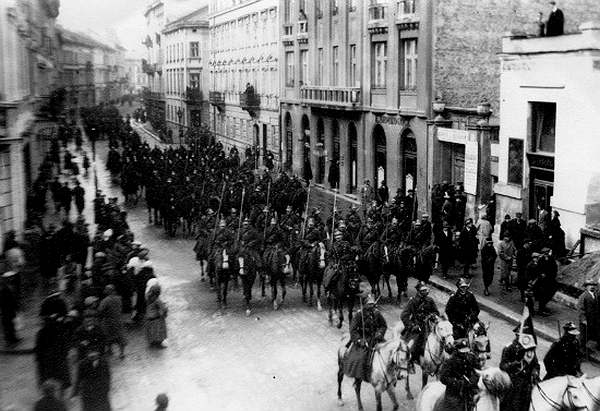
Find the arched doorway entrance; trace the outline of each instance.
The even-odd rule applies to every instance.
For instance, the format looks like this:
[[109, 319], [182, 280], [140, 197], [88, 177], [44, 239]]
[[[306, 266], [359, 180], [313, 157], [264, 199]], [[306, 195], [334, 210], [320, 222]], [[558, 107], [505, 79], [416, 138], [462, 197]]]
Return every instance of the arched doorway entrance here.
[[351, 122], [348, 128], [348, 137], [349, 159], [349, 167], [347, 168], [348, 184], [348, 192], [355, 193], [357, 189], [358, 184], [357, 167], [357, 132], [355, 124]]
[[303, 154], [303, 158], [302, 175], [305, 180], [308, 181], [312, 180], [312, 171], [310, 161], [310, 123], [307, 115], [302, 116], [302, 128]]
[[323, 120], [319, 117], [317, 124], [317, 150], [318, 154], [316, 176], [316, 182], [319, 184], [324, 184], [326, 161], [325, 154], [323, 150], [325, 149], [325, 135], [324, 124]]
[[386, 148], [386, 137], [383, 128], [379, 123], [375, 127], [373, 132], [374, 146], [375, 151], [374, 156], [375, 180], [374, 184], [377, 188], [381, 182], [386, 179], [386, 170], [387, 164], [386, 155], [387, 157]]
[[333, 120], [332, 125], [332, 151], [330, 160], [331, 160], [328, 177], [328, 181], [331, 188], [339, 188], [340, 174], [339, 168], [340, 148], [339, 123], [335, 120]]
[[285, 131], [285, 145], [286, 143], [285, 150], [286, 150], [285, 155], [285, 169], [289, 171], [292, 169], [293, 155], [293, 136], [292, 121], [290, 113], [288, 112], [285, 117], [284, 123]]
[[408, 190], [412, 190], [416, 189], [417, 179], [417, 146], [415, 136], [412, 130], [408, 129], [403, 132], [401, 139], [402, 177], [402, 185], [404, 188], [404, 194], [407, 194]]

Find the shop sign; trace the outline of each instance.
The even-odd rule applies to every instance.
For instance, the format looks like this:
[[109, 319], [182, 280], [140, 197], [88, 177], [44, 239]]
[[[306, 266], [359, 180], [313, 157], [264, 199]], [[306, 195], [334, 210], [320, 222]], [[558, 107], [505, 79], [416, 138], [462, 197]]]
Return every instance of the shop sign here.
[[379, 124], [383, 124], [398, 125], [403, 126], [406, 122], [403, 118], [398, 116], [379, 115], [375, 117], [375, 123]]
[[469, 131], [465, 130], [454, 129], [450, 128], [438, 127], [437, 130], [437, 137], [439, 141], [447, 142], [457, 144], [464, 144], [468, 141]]
[[464, 171], [465, 169], [464, 184], [464, 191], [469, 194], [476, 195], [477, 193], [478, 166], [478, 143], [475, 141], [466, 141], [465, 146], [465, 164]]
[[531, 153], [527, 153], [527, 157], [529, 162], [529, 167], [540, 169], [554, 171], [554, 157]]

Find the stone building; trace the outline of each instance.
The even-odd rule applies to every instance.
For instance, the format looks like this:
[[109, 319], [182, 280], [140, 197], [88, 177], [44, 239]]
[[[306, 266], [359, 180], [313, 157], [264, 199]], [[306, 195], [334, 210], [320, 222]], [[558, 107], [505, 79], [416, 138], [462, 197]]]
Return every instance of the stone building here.
[[228, 147], [236, 146], [242, 154], [248, 147], [264, 155], [269, 150], [279, 160], [281, 148], [279, 133], [279, 31], [278, 0], [237, 1], [231, 0], [211, 0], [209, 15], [210, 45], [210, 88], [209, 100], [211, 105], [209, 126], [217, 138]]
[[18, 234], [23, 230], [26, 217], [26, 198], [49, 146], [48, 138], [52, 135], [55, 125], [49, 118], [50, 105], [59, 102], [57, 90], [58, 82], [57, 59], [59, 48], [59, 39], [56, 33], [55, 24], [59, 12], [60, 2], [56, 0], [5, 0], [0, 3], [0, 242], [8, 230], [15, 230]]
[[[600, 106], [596, 103], [597, 93], [600, 88], [600, 23], [583, 23], [577, 33], [555, 37], [528, 37], [520, 34], [504, 37], [501, 58], [501, 111], [499, 180], [495, 187], [499, 210], [503, 213], [523, 212], [526, 217], [538, 219], [541, 209], [558, 211], [569, 246], [583, 237], [586, 251], [600, 250], [600, 164], [597, 157], [600, 152], [599, 134], [595, 129], [595, 121], [600, 115]], [[581, 236], [580, 230], [586, 228], [585, 235]]]
[[148, 87], [148, 78], [147, 74], [142, 71], [142, 60], [138, 58], [125, 57], [125, 70], [126, 76], [128, 80], [128, 89], [130, 93], [140, 93], [144, 88]]
[[202, 123], [208, 123], [208, 90], [209, 78], [207, 62], [209, 57], [208, 44], [208, 5], [173, 21], [168, 23], [162, 32], [164, 43], [164, 83], [163, 88], [165, 92], [167, 133], [174, 142], [183, 142], [184, 134], [192, 127], [200, 127]]
[[162, 31], [166, 23], [165, 8], [165, 3], [161, 0], [153, 0], [149, 2], [144, 14], [146, 25], [146, 35], [143, 42], [146, 48], [147, 53], [146, 58], [142, 59], [142, 71], [148, 75], [148, 88], [143, 96], [146, 112], [148, 119], [154, 128], [160, 132], [166, 132], [166, 107], [164, 91], [163, 72], [164, 53], [162, 43]]
[[61, 48], [59, 56], [60, 78], [61, 86], [65, 88], [66, 94], [66, 104], [69, 109], [76, 109], [80, 107], [89, 107], [95, 105], [95, 94], [93, 56], [94, 49], [99, 44], [89, 37], [61, 28], [60, 27]]

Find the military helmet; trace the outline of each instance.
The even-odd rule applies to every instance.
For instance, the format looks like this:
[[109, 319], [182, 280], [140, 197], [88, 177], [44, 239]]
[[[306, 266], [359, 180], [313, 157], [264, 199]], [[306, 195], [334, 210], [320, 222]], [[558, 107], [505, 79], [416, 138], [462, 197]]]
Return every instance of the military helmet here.
[[459, 338], [461, 339], [456, 340], [454, 346], [454, 347], [458, 352], [467, 353], [465, 352], [470, 352], [470, 348], [469, 344], [468, 339], [464, 338]]
[[219, 227], [223, 228], [226, 227], [226, 223], [225, 219], [221, 219], [219, 222]]
[[340, 238], [344, 235], [343, 234], [338, 228], [337, 230], [335, 230], [334, 234], [334, 238]]
[[466, 287], [470, 287], [470, 283], [464, 278], [461, 277], [456, 283], [457, 288]]

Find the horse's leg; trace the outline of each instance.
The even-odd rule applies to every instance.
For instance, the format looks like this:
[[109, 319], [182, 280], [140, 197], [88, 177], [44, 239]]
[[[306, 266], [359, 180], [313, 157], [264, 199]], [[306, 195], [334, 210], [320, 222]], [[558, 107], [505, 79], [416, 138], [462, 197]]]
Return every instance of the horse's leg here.
[[330, 326], [334, 325], [333, 324], [333, 306], [331, 293], [328, 293], [326, 297], [327, 301], [328, 311], [328, 321]]
[[408, 401], [409, 400], [413, 400], [414, 397], [413, 396], [410, 389], [410, 375], [407, 375], [405, 386], [406, 393]]
[[263, 300], [266, 296], [266, 273], [263, 271], [261, 271], [260, 275], [261, 293], [261, 297]]
[[360, 394], [361, 384], [362, 381], [359, 379], [355, 379], [354, 384], [355, 394], [356, 394], [358, 410], [360, 411], [364, 411], [364, 409], [362, 403]]
[[321, 297], [321, 293], [322, 277], [319, 277], [317, 280], [317, 307], [318, 311], [322, 311]]
[[304, 276], [301, 272], [299, 275], [301, 289], [302, 291], [302, 300], [305, 304], [307, 301], [306, 295], [307, 291], [307, 281], [306, 276]]
[[226, 308], [227, 308], [227, 297], [229, 281], [229, 273], [226, 273], [223, 282], [223, 307]]
[[389, 274], [384, 274], [384, 279], [387, 285], [388, 291], [388, 296], [390, 301], [394, 300], [393, 299], [393, 295], [390, 283], [390, 274], [388, 273]]
[[342, 297], [340, 297], [336, 296], [336, 301], [335, 299], [336, 307], [336, 308], [338, 312], [338, 319], [337, 328], [340, 329], [342, 328], [344, 318], [343, 311], [344, 306], [343, 305], [344, 302]]
[[343, 406], [344, 404], [342, 398], [342, 393], [341, 388], [344, 375], [343, 370], [342, 361], [338, 359], [338, 372], [337, 376], [338, 388], [337, 392], [338, 398], [338, 406]]
[[428, 376], [427, 372], [423, 371], [423, 368], [422, 371], [422, 388], [423, 388], [427, 385], [428, 381]]
[[311, 306], [313, 305], [314, 291], [314, 287], [312, 275], [308, 278], [309, 296], [309, 301], [308, 305]]
[[282, 290], [282, 294], [281, 303], [283, 304], [287, 293], [286, 286], [285, 278], [285, 274], [281, 273], [280, 274], [280, 282]]
[[378, 390], [375, 390], [376, 404], [376, 410], [378, 411], [382, 411], [382, 407], [381, 394]]
[[217, 299], [218, 307], [221, 308], [222, 308], [222, 284], [220, 279], [218, 275], [217, 276], [216, 281]]
[[386, 390], [393, 404], [393, 408], [392, 408], [394, 411], [399, 409], [399, 405], [394, 391], [394, 386], [389, 386]]
[[272, 274], [270, 283], [271, 287], [271, 299], [273, 306], [273, 307], [276, 311], [278, 309], [278, 305], [276, 300], [277, 296], [277, 280], [274, 275], [273, 276]]

